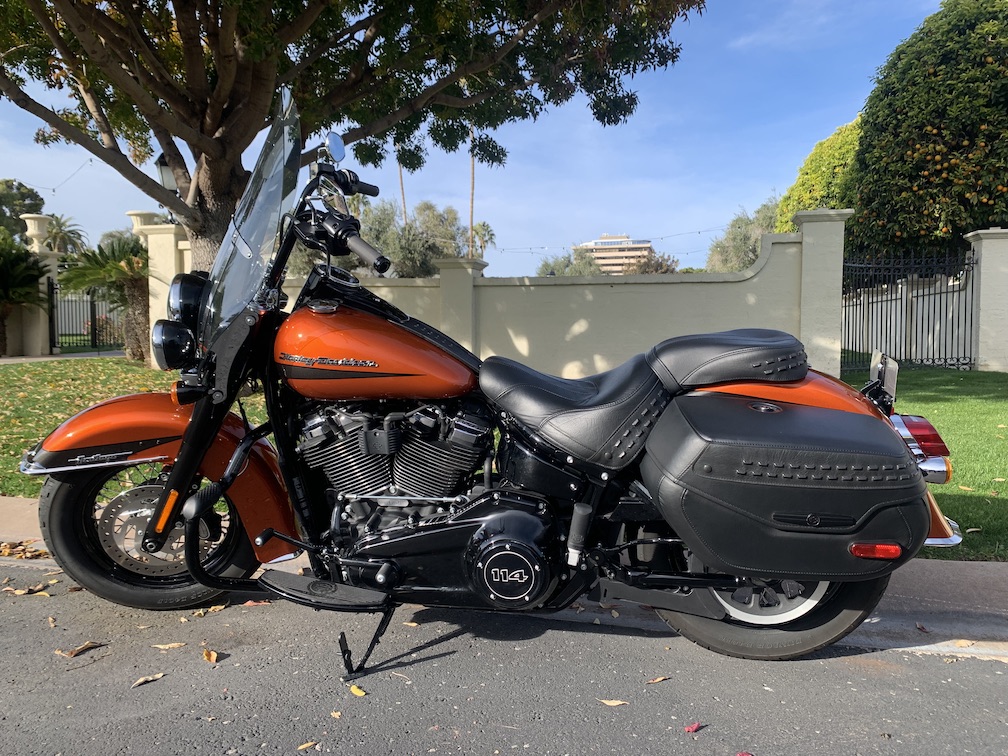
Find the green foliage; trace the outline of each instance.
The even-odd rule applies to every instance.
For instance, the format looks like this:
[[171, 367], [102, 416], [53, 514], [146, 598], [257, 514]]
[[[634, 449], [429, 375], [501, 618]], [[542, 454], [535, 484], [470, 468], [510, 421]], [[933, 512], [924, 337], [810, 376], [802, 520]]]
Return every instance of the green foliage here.
[[411, 225], [415, 225], [418, 230], [430, 238], [436, 246], [438, 257], [460, 257], [463, 253], [463, 249], [467, 248], [468, 230], [462, 227], [458, 212], [454, 207], [448, 206], [440, 211], [431, 201], [422, 201], [414, 207]]
[[623, 275], [648, 275], [671, 274], [677, 272], [679, 261], [666, 254], [657, 253], [654, 249], [650, 249], [647, 256], [625, 266]]
[[767, 200], [750, 216], [743, 207], [730, 222], [724, 233], [711, 243], [705, 267], [709, 272], [721, 272], [742, 271], [751, 266], [759, 256], [761, 237], [766, 233], [772, 232], [776, 223], [779, 199], [775, 196]]
[[44, 243], [47, 248], [58, 254], [60, 258], [66, 259], [77, 255], [87, 249], [87, 240], [82, 228], [69, 217], [60, 215], [51, 215]]
[[496, 239], [495, 234], [491, 226], [483, 220], [473, 225], [473, 234], [476, 250], [476, 254], [479, 259], [483, 259], [487, 248], [495, 246]]
[[12, 237], [25, 245], [28, 241], [26, 236], [27, 224], [19, 217], [24, 214], [40, 214], [44, 204], [43, 198], [33, 189], [14, 179], [1, 179], [0, 184], [0, 227], [7, 230]]
[[114, 235], [104, 244], [99, 244], [97, 250], [86, 250], [78, 254], [68, 268], [60, 274], [61, 285], [70, 290], [97, 290], [108, 300], [113, 307], [124, 311], [125, 327], [125, 339], [124, 350], [128, 358], [138, 360], [148, 360], [149, 354], [148, 251], [139, 237]]
[[858, 192], [855, 216], [848, 222], [851, 252], [858, 255], [871, 254], [878, 250], [947, 253], [965, 249], [964, 234], [984, 227], [1008, 225], [1008, 4], [1002, 0], [945, 0], [938, 12], [927, 18], [918, 30], [895, 49], [881, 69], [862, 115], [862, 135], [851, 175]]
[[40, 279], [46, 275], [46, 269], [37, 256], [15, 240], [6, 228], [0, 228], [0, 357], [7, 354], [7, 343], [6, 320], [16, 306], [41, 306], [45, 300], [39, 286]]
[[584, 249], [575, 247], [571, 253], [545, 258], [537, 268], [536, 275], [541, 277], [552, 276], [600, 276], [604, 274], [593, 256]]
[[[636, 109], [637, 97], [626, 85], [636, 73], [674, 65], [681, 51], [671, 38], [672, 23], [704, 8], [704, 0], [559, 0], [552, 2], [457, 3], [453, 0], [407, 3], [379, 0], [346, 3], [210, 0], [194, 8], [160, 0], [142, 3], [49, 3], [7, 0], [0, 17], [0, 93], [28, 111], [42, 107], [27, 94], [36, 84], [69, 95], [70, 107], [47, 112], [48, 125], [37, 134], [40, 142], [65, 140], [83, 144], [177, 216], [188, 232], [198, 268], [222, 237], [246, 178], [240, 157], [270, 116], [273, 95], [279, 83], [292, 86], [301, 114], [304, 137], [338, 129], [363, 163], [381, 163], [393, 145], [398, 161], [409, 171], [422, 166], [428, 145], [453, 152], [468, 140], [477, 160], [500, 164], [507, 154], [490, 134], [505, 123], [534, 119], [547, 108], [584, 96], [594, 117], [603, 124], [623, 123]], [[158, 185], [138, 166], [157, 151], [163, 152], [180, 188], [178, 197]], [[183, 155], [200, 156], [194, 176]], [[123, 160], [120, 144], [126, 144], [132, 165]]]
[[797, 228], [792, 221], [793, 216], [799, 211], [823, 208], [838, 209], [852, 207], [855, 195], [850, 179], [850, 170], [861, 134], [860, 116], [852, 122], [838, 128], [831, 136], [815, 145], [800, 169], [796, 181], [782, 196], [778, 205], [775, 231], [779, 233], [796, 232]]

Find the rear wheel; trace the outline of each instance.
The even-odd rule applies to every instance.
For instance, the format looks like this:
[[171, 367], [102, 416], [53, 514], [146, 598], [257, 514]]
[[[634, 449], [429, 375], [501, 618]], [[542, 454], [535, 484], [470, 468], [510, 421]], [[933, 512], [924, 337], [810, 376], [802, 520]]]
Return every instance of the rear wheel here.
[[[167, 477], [160, 464], [146, 463], [134, 466], [54, 474], [45, 482], [40, 499], [40, 523], [43, 537], [56, 562], [74, 580], [97, 595], [121, 605], [147, 609], [179, 609], [198, 605], [220, 596], [222, 592], [196, 583], [185, 566], [183, 530], [177, 526], [162, 549], [150, 555], [141, 548], [142, 537]], [[211, 516], [201, 522], [200, 561], [211, 574], [238, 578], [250, 576], [259, 565], [232, 502], [222, 497]]]
[[885, 591], [890, 577], [885, 576], [867, 581], [835, 583], [823, 581], [756, 581], [753, 587], [730, 590], [710, 590], [714, 597], [725, 609], [727, 616], [720, 620], [663, 610], [656, 611], [671, 628], [690, 640], [711, 650], [734, 657], [764, 660], [783, 660], [803, 656], [838, 641], [856, 628], [871, 614]]

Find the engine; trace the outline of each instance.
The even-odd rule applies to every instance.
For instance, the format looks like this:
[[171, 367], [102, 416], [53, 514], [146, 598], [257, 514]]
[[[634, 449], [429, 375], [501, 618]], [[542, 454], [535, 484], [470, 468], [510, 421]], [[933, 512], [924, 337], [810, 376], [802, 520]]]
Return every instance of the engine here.
[[[378, 529], [410, 515], [417, 517], [441, 511], [457, 497], [467, 492], [478, 469], [485, 465], [493, 446], [493, 425], [489, 410], [477, 402], [457, 402], [443, 405], [429, 404], [407, 410], [375, 414], [364, 409], [335, 404], [318, 406], [304, 418], [297, 448], [307, 466], [323, 472], [343, 527], [370, 523], [368, 530]], [[377, 512], [381, 520], [372, 520]]]

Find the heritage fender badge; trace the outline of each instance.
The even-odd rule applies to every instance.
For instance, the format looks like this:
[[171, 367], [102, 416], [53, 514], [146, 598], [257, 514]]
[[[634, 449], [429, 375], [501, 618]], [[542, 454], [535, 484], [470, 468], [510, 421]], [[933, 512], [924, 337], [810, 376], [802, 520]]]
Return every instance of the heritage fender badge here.
[[345, 367], [355, 367], [378, 368], [380, 364], [371, 360], [360, 360], [352, 358], [342, 358], [336, 359], [325, 357], [317, 357], [313, 358], [281, 352], [280, 359], [289, 362], [309, 367], [320, 366]]

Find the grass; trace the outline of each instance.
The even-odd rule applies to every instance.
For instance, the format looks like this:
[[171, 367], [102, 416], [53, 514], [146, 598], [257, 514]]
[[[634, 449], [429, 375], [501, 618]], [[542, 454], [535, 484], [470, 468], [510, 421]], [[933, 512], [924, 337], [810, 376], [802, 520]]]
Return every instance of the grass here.
[[[952, 483], [932, 488], [944, 513], [959, 523], [965, 535], [964, 544], [954, 549], [925, 548], [921, 556], [937, 558], [1008, 561], [1008, 374], [905, 368], [900, 372], [897, 408], [900, 413], [924, 415], [938, 428], [951, 450], [955, 471]], [[0, 365], [0, 495], [38, 497], [42, 479], [19, 474], [18, 467], [23, 450], [32, 447], [66, 418], [105, 398], [137, 392], [167, 390], [176, 374], [152, 370], [118, 357], [45, 361]], [[857, 387], [863, 376], [846, 376]]]

